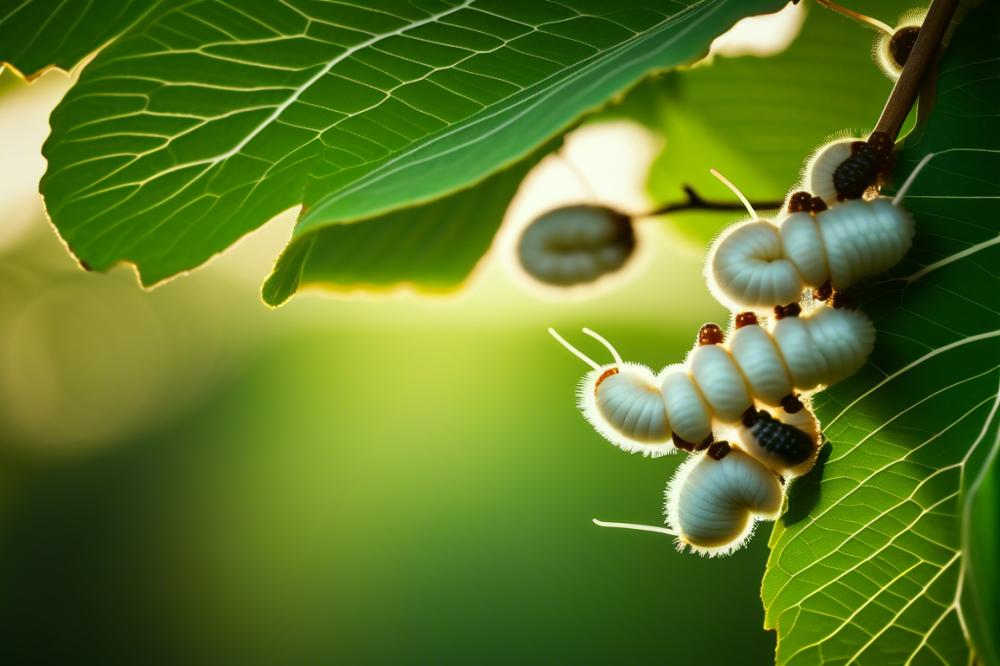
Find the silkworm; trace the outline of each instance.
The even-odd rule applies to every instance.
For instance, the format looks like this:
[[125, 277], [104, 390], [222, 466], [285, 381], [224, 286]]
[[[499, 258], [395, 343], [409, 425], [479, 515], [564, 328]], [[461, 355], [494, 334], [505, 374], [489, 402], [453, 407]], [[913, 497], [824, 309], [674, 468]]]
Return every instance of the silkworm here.
[[899, 77], [903, 67], [907, 61], [918, 36], [920, 28], [927, 13], [926, 9], [912, 10], [903, 15], [891, 31], [881, 31], [873, 47], [873, 53], [878, 64], [885, 74], [894, 80]]
[[[713, 324], [702, 326], [697, 343], [683, 363], [669, 365], [657, 374], [641, 364], [625, 363], [611, 344], [588, 328], [583, 331], [601, 342], [610, 352], [615, 362], [600, 366], [549, 328], [553, 337], [594, 369], [583, 377], [578, 389], [578, 406], [589, 423], [609, 441], [627, 451], [656, 456], [672, 452], [676, 448], [701, 451], [713, 441], [713, 423], [740, 424], [746, 411], [757, 404], [786, 410], [795, 402], [795, 394], [838, 382], [863, 366], [874, 344], [874, 329], [867, 317], [855, 311], [821, 306], [800, 315], [775, 318], [767, 328], [760, 325], [755, 315], [746, 312], [737, 317], [728, 342], [719, 327]], [[784, 471], [791, 472], [800, 462], [787, 465]]]
[[517, 251], [520, 264], [526, 272], [543, 283], [560, 286], [568, 286], [592, 282], [603, 275], [616, 271], [626, 263], [635, 249], [636, 240], [631, 217], [608, 207], [592, 205], [571, 205], [552, 210], [540, 216], [525, 229], [519, 240]]
[[[719, 301], [735, 310], [767, 310], [776, 305], [797, 302], [805, 289], [827, 285], [839, 291], [864, 278], [886, 271], [901, 260], [911, 246], [914, 230], [913, 218], [900, 204], [913, 180], [933, 154], [929, 154], [911, 174], [894, 198], [878, 197], [872, 200], [854, 200], [841, 202], [826, 210], [806, 212], [793, 206], [794, 211], [779, 220], [762, 220], [749, 208], [753, 220], [732, 225], [711, 246], [705, 268], [706, 278], [713, 293]], [[830, 163], [821, 150], [822, 166], [824, 173], [828, 171]], [[844, 149], [838, 143], [829, 149], [831, 155]]]
[[702, 555], [715, 556], [728, 554], [745, 544], [758, 520], [774, 520], [780, 515], [784, 499], [784, 490], [778, 476], [748, 454], [723, 442], [718, 442], [704, 454], [691, 457], [682, 464], [666, 487], [664, 510], [667, 527], [662, 527], [594, 520], [596, 525], [663, 533], [674, 537], [679, 551], [688, 548]]

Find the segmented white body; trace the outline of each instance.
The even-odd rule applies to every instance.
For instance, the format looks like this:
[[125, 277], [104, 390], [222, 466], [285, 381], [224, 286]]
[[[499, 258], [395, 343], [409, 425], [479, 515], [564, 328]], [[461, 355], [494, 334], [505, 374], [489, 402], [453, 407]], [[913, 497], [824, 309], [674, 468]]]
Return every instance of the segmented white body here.
[[[775, 405], [796, 391], [806, 391], [841, 380], [863, 366], [873, 347], [875, 332], [870, 320], [859, 312], [821, 306], [801, 316], [782, 317], [765, 329], [755, 324], [741, 326], [731, 333], [727, 343], [696, 346], [684, 363], [666, 367], [657, 377], [645, 366], [624, 363], [603, 338], [617, 363], [600, 367], [551, 331], [564, 345], [594, 368], [580, 383], [580, 408], [597, 430], [622, 449], [656, 455], [674, 450], [670, 442], [673, 432], [688, 442], [698, 443], [710, 434], [713, 421], [734, 422], [752, 405]], [[902, 258], [912, 242], [913, 220], [898, 204], [920, 170], [935, 156], [931, 152], [916, 167], [893, 200], [847, 201], [815, 215], [794, 212], [775, 224], [757, 218], [743, 195], [733, 188], [756, 219], [730, 228], [712, 247], [706, 272], [719, 300], [741, 311], [799, 302], [803, 289], [828, 283], [840, 289], [862, 278], [888, 269]], [[664, 533], [676, 538], [678, 545], [706, 555], [723, 555], [743, 546], [757, 520], [774, 520], [783, 508], [784, 490], [781, 477], [801, 475], [814, 465], [821, 429], [810, 409], [778, 410], [759, 432], [773, 437], [770, 448], [756, 439], [752, 419], [736, 428], [732, 450], [691, 456], [667, 486], [665, 510], [668, 527], [594, 521], [598, 525]], [[809, 176], [829, 181], [830, 190], [811, 185], [825, 200], [836, 201], [832, 170], [850, 155], [850, 139], [826, 147], [815, 159]], [[790, 449], [809, 456], [794, 464], [774, 451], [785, 439], [789, 425], [809, 440], [794, 439]]]
[[518, 258], [525, 271], [543, 283], [564, 286], [588, 283], [623, 266], [634, 250], [635, 238], [630, 219], [610, 208], [599, 206], [575, 205], [556, 209], [545, 213], [524, 230], [518, 244]]
[[736, 423], [747, 408], [756, 404], [776, 406], [788, 395], [832, 384], [856, 372], [865, 362], [874, 342], [874, 328], [868, 319], [855, 311], [822, 307], [798, 317], [787, 317], [771, 322], [767, 328], [754, 324], [735, 329], [724, 344], [696, 345], [682, 364], [669, 365], [656, 375], [647, 367], [627, 362], [598, 366], [584, 377], [579, 387], [579, 406], [587, 420], [607, 439], [626, 451], [657, 455], [673, 452], [672, 435], [696, 444], [711, 436], [714, 423]]
[[773, 306], [798, 302], [804, 289], [819, 287], [828, 282], [836, 289], [843, 289], [863, 278], [886, 271], [901, 260], [911, 246], [914, 230], [912, 216], [887, 198], [881, 198], [871, 201], [855, 200], [841, 203], [814, 216], [804, 212], [792, 213], [776, 222], [758, 219], [731, 226], [713, 243], [706, 266], [706, 276], [713, 293], [720, 302], [735, 310], [770, 310]]
[[688, 546], [696, 552], [707, 555], [719, 555], [726, 554], [742, 546], [751, 534], [756, 520], [774, 520], [781, 512], [784, 494], [781, 483], [775, 474], [749, 455], [734, 449], [718, 461], [707, 455], [693, 456], [680, 467], [665, 491], [665, 513], [668, 526], [675, 533], [680, 547]]

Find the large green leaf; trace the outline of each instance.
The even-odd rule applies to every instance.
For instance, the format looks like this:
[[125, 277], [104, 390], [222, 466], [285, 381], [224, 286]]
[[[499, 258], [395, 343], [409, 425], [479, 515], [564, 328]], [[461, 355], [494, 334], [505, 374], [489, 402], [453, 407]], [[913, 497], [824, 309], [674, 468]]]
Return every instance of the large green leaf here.
[[60, 0], [5, 0], [0, 10], [0, 65], [7, 62], [27, 79], [33, 78], [52, 65], [68, 71], [83, 58], [130, 27], [166, 8], [183, 4], [182, 0], [130, 0], [100, 1]]
[[263, 301], [272, 306], [280, 305], [298, 290], [313, 287], [344, 291], [361, 288], [367, 290], [393, 288], [403, 285], [418, 287], [423, 291], [441, 291], [453, 288], [464, 281], [489, 248], [510, 202], [526, 174], [551, 147], [546, 146], [528, 158], [474, 186], [444, 198], [353, 224], [332, 225], [294, 240], [283, 252], [262, 290]]
[[[816, 403], [832, 448], [826, 464], [792, 486], [787, 515], [776, 525], [771, 541], [772, 550], [762, 588], [767, 627], [778, 629], [778, 664], [855, 663], [970, 663], [970, 638], [995, 629], [995, 588], [962, 593], [967, 579], [982, 562], [971, 560], [962, 518], [970, 487], [998, 445], [1000, 364], [1000, 237], [997, 222], [1000, 216], [1000, 132], [995, 125], [1000, 98], [1000, 8], [991, 3], [971, 12], [956, 32], [940, 66], [936, 104], [927, 125], [907, 137], [893, 176], [898, 183], [910, 173], [919, 159], [930, 152], [942, 152], [919, 178], [905, 204], [915, 215], [917, 234], [913, 248], [894, 274], [861, 290], [861, 308], [874, 318], [880, 335], [870, 363], [861, 374], [821, 394]], [[996, 522], [985, 528], [996, 535]]]
[[[708, 173], [710, 168], [717, 168], [755, 200], [781, 200], [798, 177], [804, 157], [832, 134], [848, 130], [858, 135], [875, 121], [874, 108], [889, 92], [893, 84], [872, 61], [871, 48], [875, 33], [823, 8], [810, 5], [799, 35], [786, 50], [772, 56], [714, 57], [709, 65], [686, 69], [651, 79], [628, 95], [620, 107], [607, 113], [630, 115], [664, 133], [666, 144], [649, 173], [648, 189], [655, 202], [670, 202], [682, 198], [682, 185], [689, 184], [709, 198], [732, 199], [730, 192]], [[669, 217], [669, 224], [699, 243], [709, 241], [734, 216], [702, 211]], [[888, 21], [913, 4], [903, 0], [895, 0], [859, 7]]]
[[297, 0], [196, 0], [140, 22], [97, 56], [51, 117], [52, 133], [44, 151], [50, 165], [41, 186], [52, 221], [81, 263], [101, 271], [119, 262], [133, 262], [147, 286], [197, 266], [282, 210], [303, 203], [305, 212], [296, 228], [295, 239], [328, 226], [370, 218], [449, 195], [518, 162], [580, 117], [653, 70], [691, 61], [705, 51], [710, 40], [744, 15], [778, 7], [777, 0], [660, 3], [647, 0], [549, 2], [466, 0], [460, 2], [385, 0], [366, 4]]

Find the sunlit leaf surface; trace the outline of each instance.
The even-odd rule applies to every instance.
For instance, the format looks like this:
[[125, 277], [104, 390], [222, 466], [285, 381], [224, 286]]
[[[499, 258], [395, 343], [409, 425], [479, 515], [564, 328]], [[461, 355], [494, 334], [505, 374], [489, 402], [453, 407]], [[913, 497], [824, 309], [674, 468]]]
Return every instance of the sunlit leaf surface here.
[[89, 54], [130, 27], [171, 7], [183, 4], [183, 0], [118, 0], [112, 1], [46, 0], [6, 0], [0, 7], [0, 63], [9, 63], [27, 78], [34, 78], [50, 65], [68, 70]]
[[298, 238], [285, 249], [262, 290], [263, 299], [270, 305], [279, 305], [300, 289], [311, 287], [346, 290], [359, 288], [371, 290], [394, 288], [401, 285], [416, 286], [427, 292], [453, 289], [464, 281], [489, 248], [509, 203], [525, 176], [544, 154], [544, 147], [534, 155], [470, 188], [424, 205], [419, 205], [353, 224], [332, 225]]
[[860, 291], [860, 307], [875, 319], [880, 336], [870, 363], [860, 375], [819, 395], [818, 412], [832, 447], [826, 465], [793, 485], [788, 512], [772, 534], [772, 551], [762, 589], [767, 626], [778, 630], [777, 663], [967, 664], [971, 657], [970, 636], [991, 630], [980, 626], [992, 614], [962, 594], [970, 563], [963, 549], [963, 509], [967, 491], [998, 442], [1000, 369], [1000, 237], [997, 222], [1000, 217], [1000, 135], [995, 124], [1000, 103], [1000, 9], [985, 5], [967, 16], [941, 63], [936, 104], [928, 125], [907, 137], [893, 176], [898, 184], [928, 152], [942, 152], [919, 178], [905, 204], [916, 217], [917, 236], [912, 251], [892, 275]]
[[691, 61], [704, 52], [710, 40], [744, 15], [780, 6], [775, 0], [673, 3], [641, 1], [503, 2], [486, 0], [354, 3], [266, 0], [250, 3], [203, 0], [184, 4], [141, 23], [96, 57], [52, 117], [52, 134], [44, 150], [50, 166], [41, 186], [51, 218], [75, 255], [87, 266], [101, 271], [121, 261], [136, 264], [144, 284], [152, 284], [196, 266], [281, 211], [304, 202], [306, 211], [295, 230], [296, 239], [329, 225], [369, 218], [462, 190], [519, 161], [578, 118], [654, 69]]
[[[710, 167], [720, 170], [754, 200], [781, 200], [798, 178], [804, 158], [832, 134], [846, 132], [860, 137], [875, 122], [877, 105], [888, 95], [893, 83], [878, 69], [869, 53], [875, 33], [813, 3], [798, 6], [806, 15], [799, 34], [786, 50], [773, 56], [713, 57], [711, 64], [673, 72], [645, 83], [627, 96], [621, 107], [608, 112], [630, 115], [664, 133], [667, 144], [650, 169], [648, 192], [656, 203], [681, 200], [683, 184], [690, 184], [708, 198], [733, 199], [728, 190], [709, 174]], [[708, 241], [735, 218], [731, 215], [700, 211], [669, 216], [665, 222], [700, 244]], [[889, 22], [913, 4], [899, 0], [862, 7]]]

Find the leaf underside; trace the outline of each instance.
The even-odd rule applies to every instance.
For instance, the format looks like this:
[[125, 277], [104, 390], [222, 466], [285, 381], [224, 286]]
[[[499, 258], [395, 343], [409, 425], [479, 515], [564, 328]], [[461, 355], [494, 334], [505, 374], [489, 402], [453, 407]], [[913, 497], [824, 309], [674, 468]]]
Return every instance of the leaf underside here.
[[[367, 220], [462, 191], [523, 160], [578, 119], [653, 70], [692, 61], [706, 50], [711, 39], [745, 15], [779, 8], [780, 1], [668, 2], [625, 0], [611, 4], [595, 0], [508, 2], [497, 0], [382, 0], [372, 3], [294, 0], [175, 0], [163, 3], [98, 54], [51, 117], [52, 134], [43, 149], [49, 165], [41, 186], [51, 220], [81, 263], [100, 271], [122, 262], [134, 263], [144, 284], [151, 285], [199, 265], [284, 209], [305, 205], [293, 241], [331, 225]], [[41, 60], [32, 48], [22, 47], [18, 55], [36, 67]]]
[[826, 464], [792, 485], [788, 511], [770, 537], [772, 550], [762, 588], [767, 627], [778, 631], [777, 663], [968, 664], [974, 655], [971, 638], [994, 630], [996, 597], [975, 600], [966, 593], [971, 554], [964, 546], [968, 532], [967, 499], [985, 462], [998, 448], [1000, 368], [1000, 181], [1000, 136], [996, 124], [1000, 100], [1000, 9], [987, 3], [967, 15], [941, 61], [936, 102], [928, 123], [905, 138], [893, 177], [899, 184], [927, 152], [942, 152], [919, 177], [905, 203], [916, 219], [917, 236], [908, 257], [889, 275], [858, 290], [859, 306], [877, 322], [878, 342], [869, 364], [855, 377], [818, 395], [815, 404], [832, 448]]

